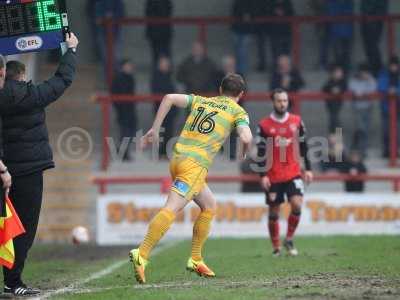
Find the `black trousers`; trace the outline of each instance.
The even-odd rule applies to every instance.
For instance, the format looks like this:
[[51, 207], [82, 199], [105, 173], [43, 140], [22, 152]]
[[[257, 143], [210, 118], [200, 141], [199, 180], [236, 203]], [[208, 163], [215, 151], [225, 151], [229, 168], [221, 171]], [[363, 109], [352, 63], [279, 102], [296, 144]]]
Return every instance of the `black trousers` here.
[[13, 269], [9, 270], [3, 266], [4, 284], [11, 288], [22, 283], [21, 277], [27, 255], [33, 243], [36, 234], [41, 207], [43, 190], [43, 172], [42, 171], [25, 176], [13, 176], [13, 184], [9, 194], [14, 207], [26, 231], [26, 233], [19, 236], [14, 239], [15, 262]]
[[329, 118], [328, 126], [329, 132], [330, 133], [335, 133], [336, 129], [336, 128], [340, 127], [340, 119], [339, 117], [340, 111], [342, 107], [342, 102], [340, 101], [334, 101], [330, 100], [332, 101], [327, 101], [326, 106], [328, 112]]
[[150, 39], [149, 41], [151, 48], [152, 51], [153, 67], [155, 69], [157, 68], [160, 57], [164, 56], [170, 58], [171, 58], [171, 39], [162, 40], [156, 39]]
[[332, 40], [331, 41], [331, 42], [333, 49], [335, 61], [336, 64], [338, 64], [342, 65], [345, 70], [347, 71], [352, 68], [351, 67], [352, 44], [352, 38], [336, 38]]
[[382, 59], [380, 48], [380, 43], [384, 26], [383, 22], [366, 22], [361, 25], [361, 34], [363, 42], [364, 48], [365, 53], [367, 57], [369, 63], [372, 68], [374, 75], [377, 75], [381, 69], [383, 64]]

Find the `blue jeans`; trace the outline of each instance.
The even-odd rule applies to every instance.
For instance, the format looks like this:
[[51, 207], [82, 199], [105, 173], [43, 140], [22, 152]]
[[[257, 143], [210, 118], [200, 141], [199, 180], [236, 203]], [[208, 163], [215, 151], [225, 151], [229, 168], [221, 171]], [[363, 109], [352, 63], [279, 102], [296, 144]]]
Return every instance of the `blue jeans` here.
[[369, 144], [369, 136], [372, 108], [371, 104], [365, 107], [358, 107], [355, 105], [353, 105], [353, 113], [355, 120], [355, 130], [353, 138], [353, 143], [354, 143], [353, 147], [360, 152], [363, 157], [366, 155]]
[[234, 36], [234, 44], [236, 60], [237, 68], [237, 72], [242, 75], [243, 75], [247, 74], [249, 62], [248, 64], [249, 46], [251, 35], [249, 34], [241, 34], [235, 33]]

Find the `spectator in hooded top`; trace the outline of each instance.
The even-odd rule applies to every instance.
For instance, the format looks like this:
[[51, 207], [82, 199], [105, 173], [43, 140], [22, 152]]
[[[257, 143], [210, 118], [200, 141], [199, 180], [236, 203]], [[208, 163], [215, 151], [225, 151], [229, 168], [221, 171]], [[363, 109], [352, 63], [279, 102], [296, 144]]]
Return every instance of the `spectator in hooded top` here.
[[254, 0], [234, 0], [232, 8], [232, 15], [236, 20], [232, 25], [232, 29], [234, 36], [234, 43], [235, 53], [237, 64], [237, 69], [238, 73], [244, 76], [247, 73], [248, 69], [249, 44], [253, 33], [255, 28], [255, 24], [250, 22], [254, 20]]
[[[353, 22], [341, 22], [339, 23], [331, 23], [329, 31], [329, 45], [333, 48], [334, 56], [334, 63], [342, 65], [347, 72], [351, 67], [352, 44], [353, 38]], [[327, 12], [328, 16], [336, 16], [353, 15], [354, 7], [353, 0], [328, 0], [327, 5]]]
[[[161, 56], [167, 57], [171, 59], [171, 44], [173, 32], [172, 24], [148, 24], [146, 27], [146, 36], [150, 44], [152, 51], [153, 66], [155, 69], [157, 65]], [[147, 0], [146, 4], [145, 13], [146, 17], [153, 18], [168, 18], [172, 16], [173, 10], [173, 4], [171, 0]]]
[[322, 91], [325, 93], [329, 94], [332, 98], [326, 100], [326, 107], [328, 112], [329, 118], [329, 133], [335, 132], [336, 128], [340, 127], [340, 118], [339, 120], [340, 111], [343, 105], [343, 95], [347, 90], [347, 82], [345, 74], [343, 68], [339, 65], [334, 65], [331, 69], [330, 75], [328, 81], [324, 85]]
[[206, 55], [204, 45], [197, 41], [192, 45], [192, 51], [191, 55], [186, 58], [179, 66], [177, 72], [177, 80], [185, 85], [186, 92], [191, 93], [199, 94], [210, 93], [215, 92], [215, 75], [217, 71], [216, 64]]
[[[172, 76], [172, 70], [171, 63], [168, 57], [161, 56], [159, 60], [157, 68], [153, 72], [151, 83], [151, 90], [153, 94], [163, 95], [167, 94], [176, 93], [176, 88]], [[165, 158], [167, 157], [168, 146], [168, 142], [175, 136], [176, 132], [175, 127], [175, 123], [178, 113], [178, 109], [174, 106], [169, 112], [163, 123], [164, 132], [161, 132], [162, 136], [160, 143], [159, 151], [160, 157]], [[154, 107], [155, 114], [157, 112], [160, 104], [156, 103]]]
[[[290, 56], [291, 50], [291, 46], [292, 32], [290, 23], [272, 23], [268, 24], [271, 43], [273, 60], [274, 64], [277, 63], [279, 56], [284, 55]], [[278, 17], [288, 17], [296, 15], [291, 0], [268, 0], [267, 2], [269, 7], [267, 10], [270, 12], [271, 16]]]
[[352, 105], [353, 111], [353, 115], [355, 122], [355, 129], [353, 139], [353, 148], [361, 153], [362, 157], [366, 157], [369, 144], [370, 126], [373, 103], [367, 99], [368, 95], [377, 91], [377, 83], [371, 72], [370, 68], [368, 64], [361, 64], [359, 67], [357, 72], [353, 78], [352, 77], [349, 83], [349, 89], [353, 95], [353, 100]]
[[[382, 62], [382, 58], [380, 48], [380, 43], [382, 35], [384, 25], [384, 21], [376, 21], [372, 22], [361, 22], [361, 33], [365, 54], [375, 76], [379, 73], [383, 65]], [[388, 0], [362, 0], [361, 5], [361, 14], [367, 16], [382, 16], [387, 15], [388, 11]]]
[[[136, 108], [136, 104], [131, 102], [113, 102], [119, 128], [120, 141], [120, 145], [122, 146], [125, 138], [131, 138], [136, 136], [137, 121]], [[129, 60], [127, 59], [122, 61], [120, 65], [120, 69], [114, 77], [112, 84], [112, 93], [116, 95], [127, 95], [134, 94], [136, 85], [134, 75], [134, 64]], [[128, 146], [127, 149], [123, 149], [124, 151], [124, 155], [122, 159], [125, 161], [131, 160], [130, 152], [130, 148]]]
[[[389, 96], [395, 96], [400, 97], [400, 63], [398, 57], [395, 56], [390, 58], [388, 68], [381, 71], [378, 77], [378, 90], [385, 95], [385, 98], [381, 101], [380, 105], [381, 111], [381, 121], [382, 125], [383, 137], [383, 153], [382, 153], [384, 157], [389, 157], [389, 138], [390, 134], [389, 125], [390, 116], [389, 111]], [[397, 101], [398, 141], [398, 145], [400, 145], [400, 100], [398, 97]]]

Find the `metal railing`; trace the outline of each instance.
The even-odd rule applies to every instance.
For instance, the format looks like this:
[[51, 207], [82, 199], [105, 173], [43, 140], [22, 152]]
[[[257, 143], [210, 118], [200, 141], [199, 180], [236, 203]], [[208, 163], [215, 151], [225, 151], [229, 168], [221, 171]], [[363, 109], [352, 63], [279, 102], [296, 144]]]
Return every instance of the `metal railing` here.
[[[162, 100], [163, 95], [146, 94], [148, 95], [98, 95], [95, 97], [96, 101], [100, 103], [102, 110], [102, 153], [101, 170], [107, 170], [110, 162], [110, 155], [109, 146], [106, 138], [111, 136], [110, 130], [111, 126], [111, 107], [113, 102], [158, 102]], [[389, 98], [389, 120], [382, 120], [389, 122], [390, 137], [389, 142], [390, 142], [389, 149], [390, 153], [389, 166], [393, 167], [397, 166], [397, 156], [398, 152], [397, 137], [398, 134], [397, 129], [398, 116], [397, 109], [397, 97], [393, 97]], [[289, 96], [291, 100], [293, 112], [299, 114], [302, 102], [307, 101], [323, 101], [332, 99], [332, 96], [328, 94], [317, 92], [302, 92], [300, 93], [290, 93]], [[247, 93], [243, 99], [243, 102], [250, 101], [267, 102], [271, 94], [268, 93]], [[379, 93], [369, 94], [368, 100], [373, 101], [382, 101], [386, 96]], [[344, 101], [352, 101], [354, 97], [353, 97], [352, 93], [346, 93], [340, 98]]]
[[[113, 185], [153, 184], [160, 184], [160, 192], [164, 193], [168, 191], [171, 183], [170, 177], [156, 176], [99, 176], [92, 179], [93, 183], [98, 186], [100, 195], [107, 193], [107, 187]], [[356, 181], [370, 181], [391, 182], [393, 185], [393, 192], [400, 192], [400, 175], [361, 175], [331, 174], [319, 174], [314, 177], [314, 182], [329, 182]], [[230, 183], [234, 182], [238, 183], [245, 182], [259, 182], [259, 176], [255, 175], [244, 175], [240, 176], [207, 176], [207, 182], [214, 183]]]
[[[292, 58], [295, 66], [299, 67], [301, 59], [301, 26], [305, 24], [348, 22], [357, 23], [383, 21], [387, 26], [387, 49], [389, 57], [396, 52], [396, 23], [400, 21], [400, 14], [394, 14], [383, 16], [364, 16], [360, 15], [342, 16], [303, 16], [281, 17], [262, 17], [249, 21], [251, 23], [263, 24], [282, 23], [290, 24], [292, 31]], [[207, 45], [208, 33], [208, 27], [212, 25], [231, 25], [233, 22], [240, 21], [232, 17], [222, 16], [204, 16], [200, 17], [182, 17], [160, 18], [132, 17], [127, 17], [116, 20], [109, 18], [102, 20], [106, 30], [107, 58], [107, 79], [109, 86], [111, 86], [114, 68], [114, 34], [113, 25], [128, 26], [160, 25], [167, 24], [185, 26], [195, 26], [199, 29], [197, 39], [201, 41], [204, 45]], [[99, 96], [95, 98], [102, 104], [103, 128], [103, 145], [102, 170], [106, 170], [109, 164], [109, 155], [108, 146], [105, 137], [110, 136], [110, 115], [111, 103], [120, 101], [143, 102], [159, 102], [163, 95], [111, 95], [109, 96]], [[397, 114], [396, 101], [390, 101], [390, 166], [396, 166], [397, 162]], [[322, 93], [308, 92], [304, 92], [296, 94], [292, 94], [291, 98], [293, 105], [293, 110], [295, 113], [300, 111], [301, 102], [306, 101], [319, 101], [327, 99], [329, 96]], [[244, 101], [264, 101], [267, 97], [267, 93], [248, 93]], [[373, 94], [371, 100], [381, 100], [383, 95]], [[344, 100], [351, 100], [352, 96], [349, 93]]]
[[[389, 57], [396, 52], [396, 23], [400, 21], [400, 15], [394, 14], [383, 16], [364, 16], [360, 15], [342, 16], [303, 16], [281, 17], [262, 17], [249, 21], [249, 23], [265, 24], [272, 23], [283, 23], [290, 24], [292, 31], [292, 58], [295, 66], [299, 67], [301, 59], [301, 27], [305, 24], [330, 23], [345, 22], [358, 22], [356, 23], [383, 21], [387, 26], [387, 49]], [[198, 35], [197, 39], [207, 46], [208, 32], [208, 26], [219, 24], [227, 26], [238, 20], [232, 17], [220, 16], [203, 16], [201, 17], [182, 17], [160, 18], [132, 17], [128, 17], [115, 20], [111, 18], [107, 18], [102, 21], [106, 31], [107, 59], [107, 79], [110, 87], [112, 81], [114, 66], [113, 56], [114, 50], [114, 36], [113, 25], [130, 26], [141, 26], [150, 24], [157, 25], [167, 24], [185, 26], [196, 26], [198, 29]]]

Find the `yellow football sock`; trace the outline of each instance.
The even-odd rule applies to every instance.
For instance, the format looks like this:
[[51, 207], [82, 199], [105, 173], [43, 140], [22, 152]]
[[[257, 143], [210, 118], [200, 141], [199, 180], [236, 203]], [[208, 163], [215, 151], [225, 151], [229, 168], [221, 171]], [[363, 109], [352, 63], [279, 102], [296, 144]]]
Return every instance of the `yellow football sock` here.
[[149, 225], [147, 233], [142, 243], [139, 248], [139, 254], [145, 259], [149, 259], [150, 253], [154, 247], [168, 230], [175, 219], [175, 213], [168, 209], [164, 208], [153, 218]]
[[192, 259], [196, 261], [202, 260], [202, 249], [210, 231], [211, 223], [215, 214], [213, 210], [207, 209], [200, 213], [197, 219], [194, 224], [193, 230], [192, 247]]

